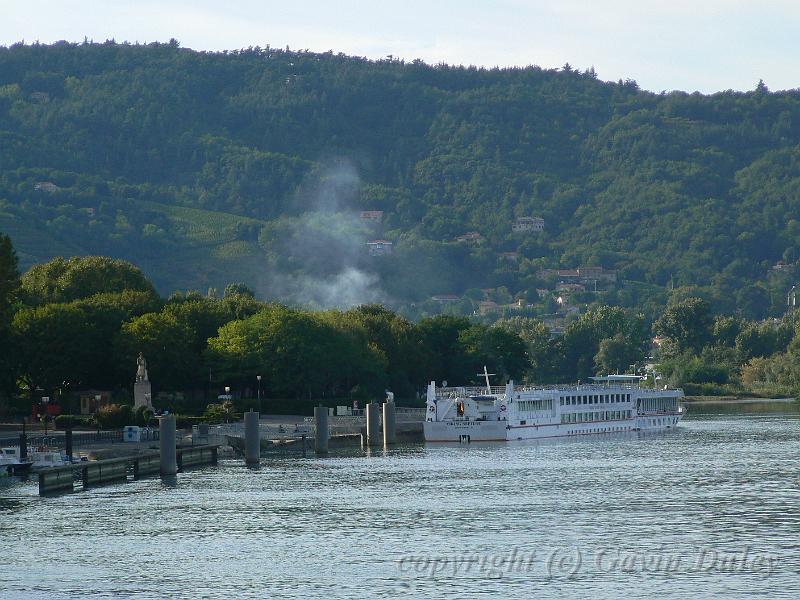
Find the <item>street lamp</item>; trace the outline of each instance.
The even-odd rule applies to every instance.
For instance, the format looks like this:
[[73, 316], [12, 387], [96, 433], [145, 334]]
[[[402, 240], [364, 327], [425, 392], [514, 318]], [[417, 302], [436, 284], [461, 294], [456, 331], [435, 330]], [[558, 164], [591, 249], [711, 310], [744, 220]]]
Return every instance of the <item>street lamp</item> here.
[[261, 413], [261, 382], [262, 378], [261, 374], [256, 376], [258, 383], [258, 403], [259, 413]]
[[47, 411], [50, 398], [48, 397], [42, 397], [42, 404], [44, 405], [44, 409], [43, 413], [42, 418], [44, 425], [44, 431], [45, 437], [47, 434], [47, 427], [48, 415]]
[[225, 423], [228, 424], [228, 412], [230, 405], [229, 399], [230, 395], [230, 386], [226, 386], [224, 387], [226, 399], [223, 403], [223, 407], [225, 410]]

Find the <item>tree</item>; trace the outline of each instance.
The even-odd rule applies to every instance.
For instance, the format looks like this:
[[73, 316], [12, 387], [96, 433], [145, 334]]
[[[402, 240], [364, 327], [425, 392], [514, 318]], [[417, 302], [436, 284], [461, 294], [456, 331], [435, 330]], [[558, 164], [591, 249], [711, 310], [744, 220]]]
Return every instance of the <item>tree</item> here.
[[89, 257], [56, 258], [46, 263], [34, 266], [22, 277], [21, 290], [30, 304], [40, 304], [58, 302], [67, 302], [85, 298], [101, 293], [131, 290], [145, 292], [155, 296], [155, 289], [138, 268], [129, 262], [101, 256], [87, 256]]
[[[17, 363], [22, 380], [26, 385], [32, 399], [37, 388], [41, 388], [46, 392], [51, 392], [65, 384], [74, 385], [86, 379], [86, 375], [91, 371], [91, 341], [89, 337], [91, 327], [84, 312], [78, 308], [67, 304], [49, 304], [41, 307], [23, 308], [15, 314], [10, 328], [15, 349], [14, 358]], [[102, 348], [108, 350], [106, 343]]]
[[550, 331], [544, 323], [538, 319], [523, 317], [514, 317], [499, 322], [498, 326], [505, 328], [517, 334], [525, 343], [530, 366], [529, 365], [528, 378], [533, 382], [539, 382], [548, 381], [553, 369], [552, 361], [554, 352]]
[[667, 344], [663, 347], [666, 355], [676, 355], [688, 351], [699, 353], [705, 344], [711, 340], [711, 328], [713, 324], [709, 302], [693, 296], [667, 308], [654, 325], [654, 329], [657, 334], [667, 338]]
[[17, 256], [10, 239], [7, 235], [0, 233], [0, 331], [10, 323], [14, 305], [20, 284]]
[[622, 334], [619, 333], [610, 338], [605, 338], [600, 341], [598, 351], [594, 358], [597, 371], [601, 373], [613, 373], [626, 372], [630, 365], [641, 359], [641, 352], [633, 343]]
[[386, 372], [385, 376], [389, 389], [399, 396], [410, 396], [425, 383], [425, 367], [431, 358], [430, 350], [423, 346], [414, 325], [402, 317], [382, 306], [373, 304], [360, 306], [345, 313], [345, 318], [353, 320], [363, 328], [368, 343], [373, 345], [382, 352], [386, 359]]
[[421, 346], [429, 351], [431, 359], [429, 364], [424, 367], [425, 382], [446, 380], [454, 385], [462, 385], [474, 379], [474, 374], [468, 363], [464, 347], [460, 342], [461, 333], [469, 329], [471, 325], [468, 319], [461, 317], [441, 315], [420, 320], [417, 327]]
[[4, 412], [4, 398], [13, 392], [16, 385], [17, 373], [13, 359], [14, 352], [13, 347], [8, 341], [11, 337], [10, 327], [19, 286], [19, 277], [17, 256], [8, 236], [0, 234], [0, 339], [5, 340], [5, 343], [0, 343], [0, 414]]
[[136, 358], [141, 351], [147, 361], [149, 376], [154, 388], [162, 390], [181, 390], [189, 388], [203, 379], [202, 366], [198, 364], [194, 353], [195, 341], [195, 334], [189, 325], [178, 320], [174, 315], [164, 312], [148, 313], [123, 324], [113, 343], [113, 350], [116, 357], [118, 373], [130, 373], [136, 364]]
[[255, 294], [246, 284], [242, 283], [230, 283], [225, 287], [224, 292], [224, 297], [226, 298], [237, 295], [242, 296], [247, 296], [251, 298], [255, 298]]
[[263, 375], [268, 393], [280, 397], [315, 397], [346, 394], [360, 384], [376, 392], [385, 381], [379, 377], [385, 369], [385, 357], [375, 348], [367, 343], [366, 332], [342, 320], [339, 313], [327, 313], [315, 314], [271, 304], [255, 315], [243, 320], [232, 321], [221, 327], [217, 336], [209, 339], [206, 354], [215, 381], [232, 383], [240, 386], [247, 385], [258, 375]]
[[520, 381], [526, 372], [530, 363], [525, 343], [519, 335], [503, 327], [488, 327], [480, 325], [475, 325], [459, 333], [459, 344], [463, 345], [467, 368], [471, 371], [470, 378], [474, 381], [479, 381], [479, 374], [485, 365], [499, 376], [501, 383], [511, 379]]
[[567, 326], [562, 337], [558, 340], [556, 346], [559, 356], [559, 379], [566, 381], [584, 380], [595, 374], [596, 357], [600, 349], [601, 340], [622, 336], [625, 340], [633, 360], [623, 367], [627, 370], [628, 365], [643, 358], [647, 340], [642, 315], [631, 315], [621, 308], [615, 307], [601, 306], [588, 311], [577, 320]]

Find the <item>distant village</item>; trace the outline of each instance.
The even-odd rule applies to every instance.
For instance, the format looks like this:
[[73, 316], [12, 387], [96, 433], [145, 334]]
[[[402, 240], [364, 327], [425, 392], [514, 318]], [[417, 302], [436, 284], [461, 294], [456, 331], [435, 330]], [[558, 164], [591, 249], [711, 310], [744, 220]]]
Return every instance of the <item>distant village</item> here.
[[[592, 296], [616, 286], [618, 278], [616, 270], [607, 270], [601, 266], [578, 266], [565, 269], [543, 269], [537, 272], [537, 278], [544, 285], [536, 290], [536, 297], [512, 297], [505, 288], [486, 288], [478, 290], [471, 290], [464, 294], [436, 294], [425, 303], [435, 312], [471, 315], [492, 319], [521, 315], [535, 315], [546, 323], [555, 335], [561, 334], [566, 323], [580, 314], [580, 306], [592, 301]], [[509, 224], [511, 233], [522, 235], [537, 235], [545, 230], [545, 220], [539, 216], [519, 216]], [[366, 242], [366, 251], [370, 257], [390, 256], [393, 252], [393, 242], [385, 239], [373, 239]], [[373, 231], [379, 231], [385, 212], [377, 210], [360, 211], [360, 221], [370, 225]], [[484, 245], [487, 240], [479, 231], [468, 231], [453, 238], [453, 242], [475, 246]], [[519, 252], [505, 251], [497, 254], [500, 260], [516, 262], [521, 258]], [[542, 312], [543, 307], [550, 312]]]

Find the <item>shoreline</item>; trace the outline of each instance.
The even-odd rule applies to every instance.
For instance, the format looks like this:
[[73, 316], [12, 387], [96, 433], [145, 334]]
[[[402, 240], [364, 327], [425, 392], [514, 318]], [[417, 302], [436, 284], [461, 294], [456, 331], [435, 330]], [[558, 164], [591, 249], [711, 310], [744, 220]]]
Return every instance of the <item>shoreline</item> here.
[[792, 403], [798, 400], [792, 397], [776, 398], [746, 397], [730, 396], [685, 396], [682, 401], [688, 404], [738, 404], [761, 403]]

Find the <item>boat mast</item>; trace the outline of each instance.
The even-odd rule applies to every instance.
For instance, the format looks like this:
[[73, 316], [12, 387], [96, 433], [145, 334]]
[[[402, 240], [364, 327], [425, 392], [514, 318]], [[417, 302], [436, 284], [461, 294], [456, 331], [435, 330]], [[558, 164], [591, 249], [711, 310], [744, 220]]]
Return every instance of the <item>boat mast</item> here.
[[485, 364], [483, 373], [481, 373], [477, 374], [478, 377], [483, 376], [485, 377], [487, 393], [487, 395], [491, 395], [491, 389], [489, 377], [492, 376], [497, 375], [488, 373], [488, 370]]

